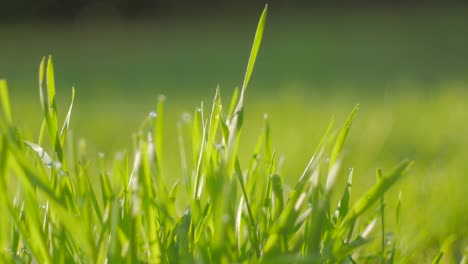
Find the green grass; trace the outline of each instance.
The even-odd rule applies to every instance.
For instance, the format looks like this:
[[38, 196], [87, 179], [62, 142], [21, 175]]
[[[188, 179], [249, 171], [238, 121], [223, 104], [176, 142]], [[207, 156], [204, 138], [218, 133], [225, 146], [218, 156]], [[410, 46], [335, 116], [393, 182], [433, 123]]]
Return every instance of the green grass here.
[[[311, 103], [297, 94], [278, 102], [258, 100], [255, 105], [247, 101], [254, 87], [247, 89], [260, 42], [266, 15], [266, 9], [258, 27], [243, 84], [227, 105], [223, 104], [219, 89], [211, 103], [198, 106], [193, 114], [180, 117], [171, 111], [164, 97], [159, 97], [156, 106], [142, 123], [131, 127], [135, 132], [131, 150], [97, 156], [87, 142], [75, 138], [70, 128], [71, 112], [80, 113], [75, 105], [73, 92], [70, 108], [58, 109], [51, 56], [43, 60], [39, 71], [41, 119], [38, 123], [39, 133], [31, 133], [14, 125], [21, 123], [12, 112], [6, 82], [0, 80], [1, 115], [0, 172], [1, 178], [0, 215], [5, 216], [0, 221], [1, 262], [84, 262], [88, 263], [153, 262], [340, 262], [399, 263], [409, 261], [457, 262], [466, 257], [466, 209], [463, 205], [463, 177], [455, 175], [465, 168], [462, 149], [467, 140], [460, 136], [467, 127], [462, 123], [466, 107], [464, 93], [441, 92], [432, 99], [416, 100], [406, 93], [407, 101], [392, 101], [385, 106], [360, 106], [364, 111], [365, 126], [359, 123], [356, 106], [339, 130], [325, 124], [332, 112], [338, 112], [337, 121], [346, 105], [338, 100], [329, 104], [316, 100], [314, 113], [306, 106]], [[106, 127], [107, 118], [100, 119], [104, 129], [96, 128], [96, 117], [90, 113], [75, 116], [89, 122], [78, 122], [83, 126], [87, 125], [97, 139], [122, 133]], [[416, 165], [396, 189], [388, 191], [407, 170], [411, 163], [404, 161], [394, 166], [402, 156], [417, 158]], [[372, 172], [373, 184], [363, 170], [375, 167], [374, 163], [386, 169]], [[290, 119], [308, 121], [299, 127], [287, 126]], [[344, 145], [349, 133], [363, 136]], [[110, 107], [103, 102], [99, 110], [107, 115]], [[281, 151], [291, 146], [290, 152], [285, 161]], [[357, 131], [349, 131], [351, 124], [357, 122]], [[264, 110], [269, 113], [269, 117], [257, 114]], [[279, 141], [278, 148], [273, 147], [273, 141]], [[407, 113], [418, 113], [419, 119]], [[317, 147], [311, 147], [312, 142], [319, 142]], [[433, 163], [438, 159], [444, 166]], [[402, 189], [401, 199], [396, 198]]]

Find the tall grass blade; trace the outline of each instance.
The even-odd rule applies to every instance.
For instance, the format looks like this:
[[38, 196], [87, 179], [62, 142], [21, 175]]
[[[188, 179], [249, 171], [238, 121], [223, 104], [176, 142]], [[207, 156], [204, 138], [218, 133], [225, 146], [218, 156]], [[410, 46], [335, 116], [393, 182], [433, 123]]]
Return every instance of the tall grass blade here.
[[382, 178], [378, 183], [371, 188], [357, 201], [349, 212], [346, 216], [343, 222], [343, 226], [347, 226], [355, 219], [363, 213], [375, 202], [379, 199], [381, 195], [387, 191], [409, 168], [412, 164], [412, 162], [406, 160], [402, 162], [390, 172], [384, 176]]
[[62, 145], [64, 145], [67, 133], [69, 129], [70, 125], [71, 116], [74, 102], [75, 96], [75, 87], [72, 87], [72, 94], [71, 101], [64, 123], [60, 132], [60, 140]]
[[48, 102], [53, 111], [56, 111], [56, 103], [55, 96], [56, 98], [55, 78], [54, 67], [53, 60], [51, 55], [49, 55], [47, 63], [46, 74], [47, 90], [48, 98], [49, 102]]
[[236, 87], [233, 92], [233, 95], [231, 96], [231, 100], [228, 111], [228, 116], [229, 120], [232, 120], [233, 116], [235, 112], [236, 106], [238, 102], [239, 94], [239, 89], [240, 88]]
[[267, 15], [268, 5], [266, 5], [263, 11], [259, 20], [252, 47], [249, 59], [245, 76], [244, 81], [242, 86], [241, 97], [242, 99], [244, 93], [247, 88], [255, 63], [260, 46], [262, 39]]
[[12, 121], [12, 117], [11, 110], [10, 101], [8, 93], [8, 89], [6, 80], [0, 79], [0, 102], [2, 106], [2, 109], [4, 117], [8, 124], [10, 124]]
[[329, 167], [329, 171], [331, 171], [340, 154], [345, 141], [350, 129], [355, 115], [359, 108], [359, 105], [356, 105], [350, 114], [339, 134], [335, 144], [332, 151], [330, 158]]
[[263, 11], [258, 24], [251, 51], [244, 80], [239, 99], [237, 103], [236, 109], [230, 122], [229, 130], [230, 132], [228, 144], [228, 175], [233, 171], [234, 161], [233, 157], [237, 156], [237, 150], [239, 142], [239, 133], [242, 126], [243, 118], [243, 110], [244, 96], [248, 83], [250, 79], [256, 59], [263, 35], [264, 27], [266, 20], [268, 6], [266, 5]]
[[338, 204], [338, 206], [335, 213], [336, 220], [341, 221], [345, 216], [348, 212], [349, 206], [350, 197], [352, 186], [352, 181], [354, 169], [350, 169], [350, 170], [347, 183], [345, 189], [341, 198]]

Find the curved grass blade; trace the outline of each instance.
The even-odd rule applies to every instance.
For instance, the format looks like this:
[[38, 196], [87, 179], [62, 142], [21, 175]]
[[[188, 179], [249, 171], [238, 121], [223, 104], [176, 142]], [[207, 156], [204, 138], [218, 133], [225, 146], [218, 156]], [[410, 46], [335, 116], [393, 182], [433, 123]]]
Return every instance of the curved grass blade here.
[[261, 42], [263, 36], [264, 26], [266, 21], [267, 13], [268, 6], [266, 5], [259, 20], [251, 51], [243, 84], [239, 99], [231, 121], [229, 129], [230, 133], [228, 143], [228, 172], [230, 178], [234, 168], [234, 158], [237, 154], [237, 146], [239, 143], [239, 133], [242, 126], [243, 116], [243, 104], [245, 91], [251, 76]]
[[411, 161], [406, 160], [402, 162], [390, 172], [386, 175], [382, 177], [383, 178], [362, 196], [354, 205], [350, 211], [346, 216], [343, 222], [342, 226], [345, 227], [347, 226], [354, 220], [363, 213], [375, 202], [380, 199], [381, 195], [387, 191], [401, 176], [405, 174], [412, 164]]
[[55, 82], [55, 77], [53, 60], [51, 55], [49, 55], [47, 63], [46, 75], [47, 89], [49, 104], [50, 108], [51, 106], [53, 110], [56, 110], [56, 103], [55, 99], [56, 95]]
[[359, 108], [359, 105], [356, 105], [353, 109], [348, 118], [344, 126], [341, 130], [339, 135], [333, 148], [332, 153], [330, 157], [329, 167], [329, 171], [331, 171], [340, 154], [345, 141], [352, 124], [354, 117], [356, 113]]
[[[60, 162], [64, 163], [63, 155], [63, 151], [58, 129], [57, 118], [57, 109], [55, 97], [56, 93], [55, 88], [55, 84], [53, 63], [52, 56], [49, 56], [46, 64], [46, 59], [44, 56], [40, 64], [39, 71], [39, 89], [41, 105], [43, 110], [44, 116], [46, 122], [50, 140], [54, 147], [54, 150], [57, 155]], [[44, 77], [46, 78], [47, 92], [47, 97], [43, 85], [44, 81]]]
[[164, 157], [164, 130], [165, 108], [165, 103], [166, 97], [163, 95], [159, 95], [156, 110], [157, 115], [154, 130], [154, 140], [155, 146], [156, 158], [158, 162], [158, 168], [160, 174], [161, 172], [162, 175], [163, 167], [163, 162], [162, 158]]
[[12, 122], [12, 118], [10, 102], [8, 91], [7, 83], [6, 80], [0, 79], [0, 102], [2, 106], [2, 109], [4, 117], [8, 124]]
[[233, 92], [233, 95], [231, 96], [231, 100], [228, 111], [228, 118], [231, 119], [233, 118], [234, 113], [239, 96], [239, 89], [240, 88], [236, 87]]
[[43, 148], [40, 146], [31, 142], [25, 140], [24, 143], [28, 146], [35, 152], [37, 153], [43, 164], [49, 167], [53, 167], [57, 166], [54, 164], [56, 164]]
[[432, 262], [432, 264], [439, 264], [441, 261], [444, 254], [444, 253], [440, 251], [435, 257]]
[[337, 221], [341, 221], [348, 212], [349, 207], [349, 203], [352, 186], [353, 171], [355, 170], [351, 169], [350, 170], [347, 183], [345, 189], [335, 212], [335, 216]]
[[266, 21], [268, 5], [266, 5], [263, 11], [259, 20], [253, 43], [252, 48], [249, 59], [241, 93], [243, 94], [246, 89], [250, 79], [253, 70], [257, 55], [259, 50], [263, 35], [264, 30], [264, 26]]
[[69, 128], [70, 127], [70, 123], [71, 115], [73, 107], [75, 96], [75, 87], [72, 87], [72, 96], [71, 101], [66, 117], [60, 133], [60, 140], [62, 145], [63, 145]]

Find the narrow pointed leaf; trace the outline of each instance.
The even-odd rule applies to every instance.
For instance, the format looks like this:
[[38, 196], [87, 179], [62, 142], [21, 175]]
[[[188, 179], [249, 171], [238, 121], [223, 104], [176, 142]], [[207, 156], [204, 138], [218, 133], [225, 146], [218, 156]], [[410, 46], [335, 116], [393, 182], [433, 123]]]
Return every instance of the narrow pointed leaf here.
[[339, 134], [335, 144], [333, 148], [332, 153], [330, 157], [329, 167], [329, 171], [331, 171], [337, 159], [340, 154], [345, 141], [352, 124], [354, 117], [356, 113], [359, 108], [359, 105], [356, 105], [350, 114], [345, 124], [341, 130]]

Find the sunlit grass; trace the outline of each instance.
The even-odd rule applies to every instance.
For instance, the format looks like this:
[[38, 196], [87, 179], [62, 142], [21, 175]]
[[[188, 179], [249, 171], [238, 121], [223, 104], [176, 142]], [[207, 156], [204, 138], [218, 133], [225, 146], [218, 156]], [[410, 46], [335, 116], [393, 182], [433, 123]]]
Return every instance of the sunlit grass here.
[[[38, 138], [32, 138], [15, 128], [6, 81], [0, 81], [1, 116], [0, 171], [0, 215], [5, 216], [0, 221], [0, 257], [2, 262], [68, 263], [205, 262], [217, 263], [240, 262], [339, 262], [343, 263], [366, 262], [398, 263], [410, 259], [416, 250], [401, 241], [401, 199], [390, 211], [386, 205], [389, 197], [385, 194], [408, 169], [412, 162], [403, 161], [393, 168], [376, 171], [376, 184], [357, 195], [353, 192], [353, 170], [345, 171], [343, 165], [353, 154], [343, 155], [343, 148], [358, 109], [354, 108], [340, 130], [336, 130], [332, 119], [317, 146], [308, 152], [311, 157], [301, 175], [286, 175], [283, 171], [284, 160], [272, 145], [271, 125], [268, 117], [258, 121], [262, 131], [257, 135], [245, 134], [243, 122], [250, 113], [244, 109], [244, 98], [260, 44], [266, 17], [266, 8], [260, 20], [242, 88], [236, 91], [227, 107], [223, 104], [219, 89], [210, 104], [201, 104], [193, 113], [178, 120], [166, 117], [164, 97], [160, 97], [154, 110], [134, 129], [133, 150], [101, 155], [95, 161], [94, 154], [87, 151], [85, 142], [75, 140], [70, 129], [74, 100], [74, 90], [69, 108], [63, 122], [59, 122], [52, 57], [42, 59], [39, 72], [40, 98], [43, 117]], [[433, 247], [430, 258], [437, 262], [442, 259], [444, 248]], [[166, 138], [176, 138], [179, 145], [177, 149], [165, 147]], [[241, 137], [257, 138], [254, 144], [241, 145]], [[168, 156], [180, 158], [179, 168], [167, 162]], [[166, 132], [170, 122], [178, 128], [174, 136]], [[347, 184], [342, 188], [336, 183], [343, 175]], [[389, 219], [397, 219], [391, 229], [385, 222]]]

